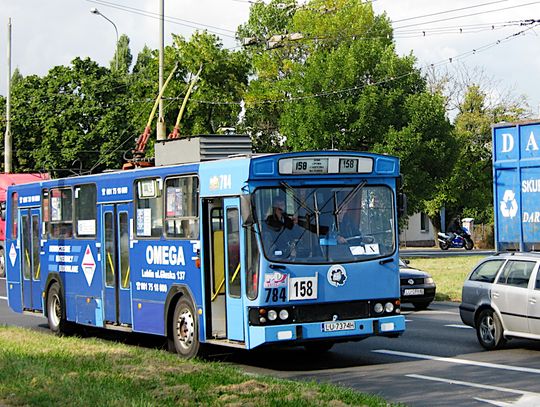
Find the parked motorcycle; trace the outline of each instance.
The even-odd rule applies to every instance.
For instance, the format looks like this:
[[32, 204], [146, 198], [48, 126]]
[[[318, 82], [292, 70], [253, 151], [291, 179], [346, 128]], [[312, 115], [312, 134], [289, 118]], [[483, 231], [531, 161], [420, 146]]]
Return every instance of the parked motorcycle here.
[[440, 232], [438, 233], [438, 237], [439, 247], [443, 250], [447, 250], [450, 248], [464, 248], [467, 250], [472, 250], [474, 246], [474, 243], [470, 235], [466, 229], [461, 232], [455, 233], [453, 238], [451, 238], [451, 235], [446, 233]]

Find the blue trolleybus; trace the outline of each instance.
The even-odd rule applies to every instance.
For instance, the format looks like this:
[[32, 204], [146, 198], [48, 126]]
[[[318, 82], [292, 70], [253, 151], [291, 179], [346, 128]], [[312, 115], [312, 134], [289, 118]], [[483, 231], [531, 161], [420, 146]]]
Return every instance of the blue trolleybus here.
[[396, 157], [356, 152], [324, 151], [258, 155], [239, 155], [214, 161], [191, 153], [185, 139], [181, 151], [197, 158], [179, 159], [183, 163], [37, 182], [8, 188], [6, 246], [8, 305], [16, 312], [39, 313], [47, 317], [51, 331], [65, 333], [76, 324], [166, 336], [171, 349], [186, 357], [196, 356], [204, 343], [252, 350], [263, 345], [301, 345], [314, 352], [329, 350], [334, 343], [359, 340], [376, 335], [398, 337], [405, 329], [405, 320], [400, 314], [397, 230], [399, 162]]

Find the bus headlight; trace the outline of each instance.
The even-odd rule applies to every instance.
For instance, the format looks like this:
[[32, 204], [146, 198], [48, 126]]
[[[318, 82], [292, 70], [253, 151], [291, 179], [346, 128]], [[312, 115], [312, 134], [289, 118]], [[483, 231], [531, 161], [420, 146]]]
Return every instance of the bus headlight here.
[[285, 320], [288, 319], [289, 315], [288, 311], [284, 309], [279, 312], [279, 317], [281, 320]]
[[269, 310], [268, 313], [268, 318], [271, 322], [272, 321], [276, 320], [278, 315], [276, 311], [274, 310]]
[[388, 313], [392, 313], [390, 312], [394, 311], [394, 304], [390, 302], [387, 302], [385, 305], [385, 311]]
[[384, 309], [382, 304], [380, 303], [376, 303], [373, 309], [374, 309], [374, 312], [378, 314], [382, 313]]

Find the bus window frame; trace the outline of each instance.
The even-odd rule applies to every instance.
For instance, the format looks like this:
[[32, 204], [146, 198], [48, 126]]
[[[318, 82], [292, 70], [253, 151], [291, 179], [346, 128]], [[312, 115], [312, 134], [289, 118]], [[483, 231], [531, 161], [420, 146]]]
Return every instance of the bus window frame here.
[[[163, 206], [165, 202], [163, 197], [163, 193], [164, 179], [158, 175], [149, 176], [138, 178], [133, 181], [133, 193], [134, 197], [133, 202], [134, 231], [134, 235], [137, 239], [150, 240], [160, 240], [165, 237], [164, 230], [164, 213]], [[154, 180], [157, 185], [154, 186], [158, 188], [157, 191], [157, 196], [155, 193], [154, 197], [141, 198], [144, 199], [157, 199], [161, 201], [161, 232], [159, 236], [151, 236], [139, 235], [137, 229], [137, 216], [139, 198], [139, 183], [146, 180]]]
[[[74, 211], [74, 201], [73, 186], [63, 186], [59, 187], [53, 187], [48, 190], [49, 194], [48, 217], [49, 221], [48, 234], [51, 239], [73, 239], [75, 236], [73, 225]], [[71, 190], [71, 221], [52, 221], [52, 191], [55, 190]], [[62, 235], [56, 236], [52, 236], [52, 231], [53, 225], [58, 224], [66, 224], [66, 223], [70, 224], [71, 232], [69, 236]]]
[[[200, 179], [197, 173], [185, 173], [187, 174], [170, 175], [164, 178], [162, 191], [163, 205], [162, 216], [163, 214], [163, 235], [166, 239], [177, 240], [199, 240], [201, 236], [200, 235]], [[196, 198], [195, 201], [196, 216], [192, 216], [174, 217], [175, 216], [168, 217], [166, 213], [167, 211], [167, 180], [180, 179], [181, 178], [193, 178], [197, 180]], [[197, 237], [183, 237], [171, 235], [167, 232], [167, 219], [195, 219], [197, 222]]]
[[[41, 191], [41, 208], [42, 224], [42, 228], [41, 235], [43, 239], [48, 239], [50, 236], [49, 232], [50, 216], [49, 208], [50, 202], [50, 192], [49, 188], [43, 188]], [[47, 196], [45, 200], [45, 192]]]
[[[98, 216], [99, 218], [97, 207], [97, 195], [98, 193], [97, 184], [93, 182], [89, 182], [91, 183], [77, 184], [73, 186], [73, 193], [72, 197], [73, 203], [72, 215], [74, 227], [73, 230], [73, 237], [77, 239], [84, 240], [95, 240], [97, 236], [97, 230]], [[96, 209], [94, 221], [95, 221], [94, 230], [94, 234], [84, 235], [79, 235], [78, 230], [78, 225], [74, 225], [78, 221], [77, 214], [76, 204], [77, 200], [75, 193], [76, 189], [88, 185], [93, 185], [95, 192], [95, 200], [94, 205]]]
[[17, 239], [18, 227], [18, 212], [19, 204], [18, 199], [19, 199], [18, 195], [19, 195], [17, 191], [13, 191], [10, 197], [11, 201], [10, 209], [11, 213], [9, 214], [10, 216], [11, 221], [10, 234], [11, 239]]

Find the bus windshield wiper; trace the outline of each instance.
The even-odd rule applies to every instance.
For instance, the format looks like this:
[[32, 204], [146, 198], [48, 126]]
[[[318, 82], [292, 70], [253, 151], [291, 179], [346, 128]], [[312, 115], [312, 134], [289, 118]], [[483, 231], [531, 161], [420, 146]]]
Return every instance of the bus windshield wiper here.
[[313, 215], [314, 211], [310, 208], [302, 198], [298, 197], [294, 188], [287, 183], [281, 180], [280, 185], [281, 185], [291, 194], [295, 202], [307, 211], [309, 215]]
[[336, 208], [335, 212], [335, 216], [337, 217], [343, 209], [352, 199], [355, 194], [367, 184], [367, 180], [363, 180], [350, 192], [349, 192], [343, 200], [341, 204]]

